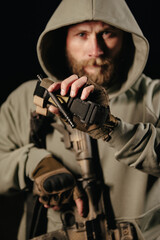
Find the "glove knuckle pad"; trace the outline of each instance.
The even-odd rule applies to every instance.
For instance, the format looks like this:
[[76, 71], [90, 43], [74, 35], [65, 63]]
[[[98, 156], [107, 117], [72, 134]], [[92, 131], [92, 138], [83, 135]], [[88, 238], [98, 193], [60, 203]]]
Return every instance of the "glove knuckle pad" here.
[[73, 187], [74, 183], [74, 179], [72, 175], [67, 173], [60, 173], [49, 177], [44, 181], [43, 186], [46, 191], [50, 193], [54, 191], [58, 191], [69, 187]]

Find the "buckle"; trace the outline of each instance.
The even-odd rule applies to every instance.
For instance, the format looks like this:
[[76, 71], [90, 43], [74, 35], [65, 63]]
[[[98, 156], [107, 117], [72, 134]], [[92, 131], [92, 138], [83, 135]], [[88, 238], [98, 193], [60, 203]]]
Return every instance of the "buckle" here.
[[78, 116], [82, 122], [88, 125], [90, 125], [95, 124], [100, 125], [104, 124], [107, 119], [109, 110], [105, 107], [93, 102], [89, 101], [84, 101], [79, 98], [72, 98], [70, 97], [67, 103], [67, 106], [70, 112], [74, 115]]

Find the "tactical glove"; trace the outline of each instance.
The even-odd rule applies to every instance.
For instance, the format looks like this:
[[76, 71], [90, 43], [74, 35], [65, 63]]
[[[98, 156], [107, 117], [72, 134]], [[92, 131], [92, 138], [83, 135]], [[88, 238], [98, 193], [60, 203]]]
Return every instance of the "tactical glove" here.
[[[107, 93], [105, 89], [97, 84], [90, 80], [88, 80], [84, 87], [86, 87], [90, 85], [94, 85], [94, 90], [85, 101], [82, 101], [79, 96], [80, 96], [81, 92], [79, 93], [77, 97], [73, 98], [69, 98], [68, 102], [67, 103], [68, 108], [73, 115], [73, 121], [77, 129], [88, 133], [91, 137], [95, 139], [99, 139], [101, 138], [105, 141], [109, 141], [111, 137], [110, 135], [111, 133], [118, 124], [118, 119], [113, 116], [110, 112], [109, 102], [109, 98]], [[61, 113], [61, 119], [66, 122], [67, 122], [63, 116]]]
[[[111, 133], [118, 124], [118, 119], [113, 116], [110, 111], [109, 102], [109, 98], [107, 93], [105, 89], [97, 84], [90, 80], [89, 79], [84, 87], [86, 87], [90, 85], [94, 85], [94, 90], [89, 96], [87, 100], [88, 103], [91, 104], [90, 108], [86, 111], [91, 112], [91, 113], [89, 117], [88, 116], [89, 121], [87, 122], [81, 120], [81, 116], [78, 116], [78, 114], [74, 114], [73, 116], [73, 120], [76, 125], [76, 128], [80, 130], [88, 133], [91, 137], [95, 139], [99, 139], [101, 138], [105, 141], [109, 141], [111, 137], [110, 136]], [[79, 100], [82, 102], [87, 102], [85, 101]]]
[[74, 177], [62, 164], [52, 157], [51, 156], [43, 159], [38, 165], [34, 171], [32, 175], [35, 182], [34, 187], [34, 194], [39, 195], [40, 199], [41, 202], [51, 207], [55, 206], [59, 206], [60, 207], [65, 204], [69, 203], [73, 196], [74, 201], [78, 198], [82, 198], [82, 194], [76, 184], [75, 178]]

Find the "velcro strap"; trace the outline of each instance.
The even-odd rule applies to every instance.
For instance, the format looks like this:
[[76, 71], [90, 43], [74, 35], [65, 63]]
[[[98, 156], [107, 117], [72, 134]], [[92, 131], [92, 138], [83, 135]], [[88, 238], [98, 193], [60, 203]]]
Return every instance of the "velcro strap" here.
[[44, 87], [41, 86], [41, 82], [39, 81], [37, 81], [37, 83], [33, 96], [34, 94], [34, 103], [38, 106], [43, 108], [46, 107], [47, 101], [48, 103], [49, 95], [47, 91]]
[[83, 123], [91, 125], [92, 124], [96, 124], [100, 125], [104, 123], [108, 117], [109, 109], [105, 107], [90, 101], [84, 101], [79, 98], [69, 98], [67, 105], [71, 113], [79, 117], [80, 119]]

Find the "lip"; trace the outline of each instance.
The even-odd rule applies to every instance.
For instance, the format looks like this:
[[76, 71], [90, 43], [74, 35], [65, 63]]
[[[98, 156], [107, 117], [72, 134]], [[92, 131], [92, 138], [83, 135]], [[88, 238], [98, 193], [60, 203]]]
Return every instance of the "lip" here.
[[101, 67], [98, 65], [88, 65], [84, 67], [85, 72], [90, 74], [94, 73], [92, 74], [97, 73], [97, 71], [99, 71]]
[[98, 65], [89, 65], [85, 67], [92, 68], [100, 68], [100, 66]]
[[84, 69], [97, 69], [102, 67], [98, 65], [88, 65], [84, 67], [86, 68]]

